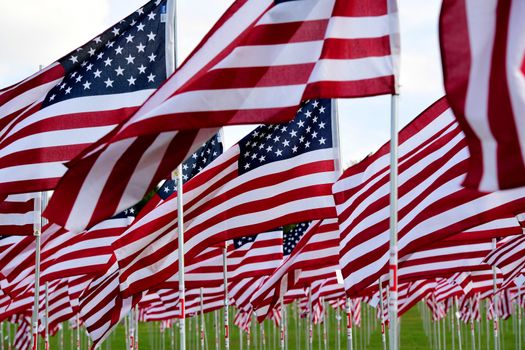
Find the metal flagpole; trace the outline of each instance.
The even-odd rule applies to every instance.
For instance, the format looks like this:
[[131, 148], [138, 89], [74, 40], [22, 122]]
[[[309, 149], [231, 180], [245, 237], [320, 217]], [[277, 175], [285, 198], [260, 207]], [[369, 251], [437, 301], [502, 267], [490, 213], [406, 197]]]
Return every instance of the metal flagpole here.
[[312, 298], [311, 289], [311, 285], [308, 289], [308, 295], [307, 308], [308, 312], [307, 317], [307, 324], [308, 330], [307, 328], [308, 336], [308, 350], [312, 350], [313, 346], [313, 334], [312, 317], [312, 313], [311, 296]]
[[458, 299], [456, 295], [454, 298], [455, 304], [455, 308], [456, 312], [454, 313], [454, 317], [456, 320], [456, 324], [458, 335], [458, 345], [459, 350], [462, 350], [461, 328], [460, 322], [459, 315]]
[[204, 336], [205, 332], [204, 327], [204, 320], [203, 301], [203, 289], [201, 286], [200, 291], [200, 305], [201, 313], [200, 311], [201, 320], [200, 335], [201, 345], [201, 349], [204, 350]]
[[470, 321], [471, 335], [471, 343], [472, 350], [476, 350], [475, 332], [474, 325], [473, 305], [473, 297], [471, 297], [471, 299], [469, 302]]
[[347, 350], [352, 350], [353, 346], [352, 323], [351, 301], [351, 299], [350, 298], [346, 298], [346, 302], [347, 330]]
[[216, 309], [214, 312], [214, 317], [215, 335], [215, 348], [218, 350], [220, 349], [219, 327], [217, 311]]
[[521, 327], [522, 320], [521, 319], [521, 291], [522, 283], [520, 283], [518, 289], [518, 302], [517, 306], [518, 326], [518, 349], [521, 349], [522, 336], [521, 335], [522, 330]]
[[[497, 308], [498, 310], [497, 304], [498, 306], [497, 285], [497, 278], [496, 267], [494, 266], [492, 267], [493, 277], [493, 314], [494, 336], [494, 348], [495, 350], [499, 350], [498, 327], [498, 313]], [[492, 240], [492, 249], [495, 250], [496, 248], [496, 240], [494, 237]]]
[[337, 350], [340, 350], [341, 348], [341, 320], [340, 309], [339, 305], [337, 305], [336, 314], [336, 318], [337, 328], [336, 337], [337, 335], [336, 342]]
[[327, 308], [323, 297], [322, 301], [323, 309], [324, 307], [323, 314], [323, 336], [324, 346], [324, 350], [327, 350], [327, 325], [328, 319]]
[[281, 294], [280, 300], [281, 308], [281, 313], [280, 342], [280, 348], [281, 350], [285, 350], [285, 340], [286, 320], [286, 309], [284, 303], [283, 295]]
[[398, 280], [397, 271], [398, 267], [397, 234], [398, 217], [397, 208], [398, 194], [397, 190], [398, 174], [398, 124], [399, 94], [393, 94], [391, 98], [391, 130], [390, 153], [390, 255], [389, 278], [390, 297], [389, 302], [389, 309], [390, 325], [389, 334], [390, 342], [389, 346], [390, 350], [398, 350], [398, 322], [397, 318], [398, 312]]
[[229, 350], [230, 346], [229, 341], [230, 340], [229, 335], [229, 316], [228, 311], [229, 313], [228, 303], [229, 305], [228, 298], [228, 278], [227, 273], [228, 275], [227, 262], [227, 255], [228, 243], [226, 240], [223, 250], [223, 264], [224, 286], [224, 314], [225, 348], [227, 350]]
[[135, 350], [138, 350], [139, 346], [139, 327], [138, 329], [139, 323], [139, 312], [138, 305], [136, 305], [135, 308]]
[[40, 280], [40, 257], [41, 239], [42, 217], [41, 218], [42, 211], [43, 193], [38, 193], [34, 203], [35, 215], [33, 225], [34, 234], [35, 238], [35, 271], [34, 294], [34, 301], [32, 313], [32, 326], [33, 346], [33, 350], [38, 350], [38, 337], [39, 315]]
[[45, 284], [45, 320], [44, 318], [45, 326], [45, 350], [49, 350], [49, 285], [47, 281]]
[[76, 316], [76, 335], [77, 349], [80, 350], [81, 348], [80, 330], [80, 326], [79, 313], [77, 313]]
[[381, 333], [383, 348], [383, 350], [386, 350], [386, 345], [387, 347], [386, 340], [385, 328], [384, 315], [384, 311], [383, 294], [383, 290], [381, 278], [380, 277], [379, 281], [380, 305], [380, 313], [381, 329]]
[[129, 348], [130, 350], [134, 350], [135, 344], [135, 332], [134, 313], [132, 308], [129, 314]]

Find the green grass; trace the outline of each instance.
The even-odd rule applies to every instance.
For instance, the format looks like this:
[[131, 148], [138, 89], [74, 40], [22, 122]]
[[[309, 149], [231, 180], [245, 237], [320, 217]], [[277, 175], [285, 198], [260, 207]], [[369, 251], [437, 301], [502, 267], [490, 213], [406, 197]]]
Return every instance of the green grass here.
[[[400, 324], [400, 335], [401, 349], [437, 349], [437, 323], [431, 323], [426, 312], [422, 315], [422, 308], [418, 305], [402, 317]], [[160, 331], [160, 324], [156, 322], [139, 324], [139, 349], [170, 350], [179, 348], [178, 328], [168, 330], [162, 335]], [[353, 350], [368, 349], [383, 349], [379, 324], [375, 319], [374, 314], [375, 310], [368, 308], [363, 308], [362, 327], [354, 327], [353, 338]], [[307, 350], [307, 332], [305, 320], [297, 320], [295, 308], [289, 308], [288, 331], [288, 350]], [[265, 347], [261, 345], [261, 326], [252, 324], [252, 329], [250, 343], [250, 349], [279, 350], [279, 332], [271, 322], [267, 321], [263, 324], [265, 336]], [[517, 319], [510, 319], [501, 323], [501, 349], [515, 349]], [[50, 349], [75, 349], [76, 333], [71, 338], [72, 332], [66, 325], [63, 332], [50, 339]], [[483, 320], [480, 324], [476, 323], [476, 349], [489, 349], [493, 349], [492, 322], [488, 323], [489, 347], [487, 348], [487, 323]], [[102, 346], [102, 350], [110, 349], [115, 350], [126, 349], [125, 334], [125, 329], [123, 325], [119, 325]], [[200, 350], [199, 332], [194, 318], [186, 319], [187, 335], [187, 350]], [[334, 309], [330, 309], [327, 324], [327, 349], [337, 349], [337, 329]], [[450, 316], [440, 323], [440, 335], [441, 349], [452, 349], [451, 321]], [[213, 350], [217, 349], [215, 342], [214, 319], [214, 313], [205, 315], [206, 331], [206, 349]], [[470, 326], [461, 325], [462, 348], [468, 350], [472, 349]], [[322, 325], [313, 327], [313, 349], [323, 349]], [[231, 325], [230, 337], [230, 349], [240, 349], [239, 329]], [[342, 316], [340, 340], [341, 349], [346, 349], [346, 320]], [[220, 321], [220, 348], [224, 350], [222, 311], [217, 314]], [[88, 340], [83, 330], [81, 337], [82, 349], [87, 349]], [[245, 333], [243, 339], [243, 349], [248, 349], [247, 344], [248, 340]], [[455, 349], [459, 349], [457, 339], [457, 334], [455, 334]], [[59, 346], [59, 337], [63, 337], [63, 347]], [[234, 314], [232, 310], [230, 314], [230, 324], [232, 323]], [[175, 346], [172, 348], [172, 333]], [[443, 327], [446, 331], [443, 337]], [[446, 347], [442, 346], [445, 341]], [[43, 345], [41, 341], [41, 350]]]

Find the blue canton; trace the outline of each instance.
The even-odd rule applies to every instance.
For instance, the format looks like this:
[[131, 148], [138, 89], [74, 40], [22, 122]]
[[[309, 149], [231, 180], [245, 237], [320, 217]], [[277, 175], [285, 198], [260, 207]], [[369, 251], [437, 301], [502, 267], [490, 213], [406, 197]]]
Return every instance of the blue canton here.
[[[223, 153], [223, 145], [218, 133], [200, 148], [182, 164], [183, 174], [182, 173], [183, 183], [187, 182], [201, 171], [216, 158]], [[165, 200], [176, 191], [176, 181], [171, 179], [165, 181], [162, 187], [158, 191], [159, 196], [164, 200]]]
[[44, 107], [68, 99], [89, 96], [126, 93], [147, 89], [157, 89], [166, 78], [165, 51], [165, 26], [164, 21], [166, 10], [166, 0], [158, 0], [150, 2], [94, 39], [58, 61], [64, 67], [65, 75], [63, 82], [49, 92], [44, 101]]
[[285, 232], [283, 238], [283, 252], [284, 256], [290, 255], [304, 234], [307, 230], [311, 222], [304, 222], [297, 224], [290, 232]]
[[239, 142], [240, 151], [239, 164], [239, 173], [243, 174], [260, 166], [274, 162], [289, 159], [301, 154], [308, 152], [332, 147], [331, 99], [322, 99], [320, 100], [309, 100], [302, 103], [294, 119], [288, 123], [271, 125], [264, 125], [259, 127]]
[[[241, 247], [246, 244], [253, 242], [256, 240], [258, 235], [253, 235], [251, 236], [247, 236], [239, 238], [234, 239], [234, 248], [237, 249]], [[267, 232], [269, 232], [276, 231], [284, 229], [281, 227], [278, 228]]]

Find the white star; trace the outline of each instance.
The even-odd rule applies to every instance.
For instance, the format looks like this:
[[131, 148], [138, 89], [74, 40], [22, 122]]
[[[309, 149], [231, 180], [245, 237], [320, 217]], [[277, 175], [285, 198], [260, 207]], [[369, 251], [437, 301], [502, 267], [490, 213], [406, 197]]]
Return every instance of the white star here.
[[137, 13], [140, 15], [144, 14], [143, 8], [139, 8], [141, 9], [137, 10]]
[[282, 156], [282, 150], [279, 150], [279, 149], [275, 152], [276, 154], [276, 156]]
[[260, 163], [261, 162], [265, 161], [265, 156], [262, 155], [259, 159]]
[[311, 129], [311, 128], [309, 125], [306, 129], [306, 132], [309, 133], [310, 133]]
[[142, 64], [139, 68], [138, 66], [139, 74], [141, 74], [145, 73], [146, 69], [147, 68], [143, 65]]
[[84, 89], [85, 90], [90, 89], [91, 83], [86, 81], [83, 85]]
[[193, 159], [197, 159], [198, 157], [199, 156], [195, 153], [193, 153], [192, 156]]
[[144, 24], [140, 23], [137, 27], [137, 31], [143, 31], [145, 26]]
[[86, 68], [86, 71], [91, 71], [92, 67], [93, 69], [93, 64], [89, 64]]
[[103, 58], [104, 54], [105, 53], [101, 52], [97, 55], [97, 60], [99, 60]]
[[319, 141], [321, 145], [324, 145], [326, 141], [326, 140], [323, 136]]
[[148, 55], [148, 57], [150, 61], [151, 62], [155, 62], [156, 56], [156, 55], [152, 53], [149, 57]]
[[305, 148], [309, 148], [310, 147], [310, 143], [308, 140], [305, 144]]
[[164, 190], [165, 193], [168, 193], [169, 192], [169, 188], [167, 187], [165, 187]]
[[77, 56], [72, 56], [70, 59], [71, 62], [74, 63], [78, 63], [78, 60]]
[[255, 153], [253, 154], [252, 154], [251, 158], [253, 159], [257, 158], [257, 154]]
[[125, 38], [127, 43], [133, 42], [134, 36], [130, 34]]
[[264, 144], [260, 143], [262, 144], [259, 144], [259, 147], [257, 148], [262, 149], [264, 148]]
[[302, 135], [299, 139], [300, 144], [301, 143], [304, 143], [304, 138]]
[[319, 108], [319, 113], [325, 113], [325, 109], [327, 109], [323, 106]]
[[90, 56], [93, 56], [96, 52], [94, 48], [90, 48], [88, 52]]
[[249, 169], [250, 168], [250, 164], [248, 163], [246, 163], [244, 167], [244, 169]]
[[55, 99], [56, 95], [54, 93], [51, 97], [50, 95], [49, 101], [53, 101]]
[[312, 134], [312, 138], [317, 138], [318, 133], [314, 131]]
[[107, 43], [106, 46], [106, 47], [111, 48], [114, 46], [114, 42], [112, 41], [111, 41]]
[[112, 61], [113, 60], [108, 57], [104, 62], [105, 64], [105, 66], [111, 66]]
[[267, 152], [271, 152], [273, 148], [272, 146], [268, 146], [266, 149]]
[[141, 43], [137, 46], [136, 47], [139, 53], [140, 52], [144, 52], [146, 50], [144, 50], [146, 46], [145, 46]]
[[66, 87], [66, 83], [62, 83], [59, 87], [60, 90], [62, 90]]
[[72, 89], [71, 87], [68, 87], [65, 92], [65, 94], [70, 94], [70, 93]]
[[128, 79], [127, 80], [130, 86], [133, 85], [135, 85], [136, 78], [135, 78], [132, 76]]
[[136, 58], [130, 55], [132, 54], [129, 54], [129, 56], [125, 58], [128, 64], [134, 64], [134, 59]]
[[318, 107], [319, 103], [316, 99], [312, 104], [314, 108]]
[[152, 11], [149, 15], [148, 13], [148, 19], [150, 20], [154, 20], [156, 16], [157, 15], [153, 12]]
[[282, 126], [281, 131], [282, 132], [286, 132], [287, 131], [287, 127], [286, 126]]
[[324, 129], [326, 124], [323, 122], [322, 121], [319, 125], [320, 130], [321, 129]]
[[76, 78], [76, 82], [80, 82], [82, 80], [83, 76], [81, 75], [80, 75]]
[[148, 41], [154, 41], [156, 36], [157, 35], [152, 32], [151, 32], [146, 36], [148, 37]]
[[129, 212], [133, 214], [135, 212], [134, 208], [130, 208], [132, 209], [129, 209]]
[[250, 156], [250, 152], [246, 152], [244, 156], [246, 157], [244, 158], [248, 158]]
[[301, 119], [298, 123], [299, 128], [300, 127], [304, 127], [304, 123]]
[[123, 75], [124, 69], [123, 69], [119, 66], [116, 70], [115, 68], [116, 74], [116, 76]]
[[112, 33], [116, 36], [120, 33], [120, 29], [119, 29], [115, 27], [112, 31]]
[[157, 75], [153, 75], [151, 72], [150, 75], [146, 78], [148, 78], [148, 82], [154, 82], [154, 80], [156, 76]]
[[187, 170], [188, 168], [187, 164], [184, 164], [183, 166], [183, 170]]
[[317, 123], [318, 119], [317, 115], [316, 117], [315, 117], [312, 119], [313, 123]]
[[105, 81], [103, 82], [106, 84], [106, 88], [111, 87], [113, 87], [113, 83], [114, 81], [109, 78]]
[[94, 39], [95, 43], [99, 43], [102, 42], [101, 38], [99, 37], [97, 37]]
[[87, 61], [85, 61], [81, 63], [81, 67], [85, 67], [87, 65]]
[[76, 71], [71, 74], [71, 78], [75, 78], [73, 77], [77, 76], [77, 72]]
[[96, 78], [100, 78], [102, 71], [101, 72], [98, 68], [94, 73], [94, 77]]
[[293, 137], [296, 137], [297, 135], [297, 131], [293, 130], [292, 130], [290, 134], [292, 138]]
[[274, 138], [274, 142], [278, 142], [280, 139], [280, 137], [279, 136], [275, 136]]
[[284, 140], [283, 143], [283, 147], [289, 147], [290, 142], [288, 140]]
[[311, 111], [307, 111], [306, 113], [305, 111], [305, 116], [308, 118], [310, 118], [312, 114], [312, 112]]
[[120, 46], [119, 46], [115, 49], [115, 53], [118, 54], [122, 54], [122, 50], [124, 49]]

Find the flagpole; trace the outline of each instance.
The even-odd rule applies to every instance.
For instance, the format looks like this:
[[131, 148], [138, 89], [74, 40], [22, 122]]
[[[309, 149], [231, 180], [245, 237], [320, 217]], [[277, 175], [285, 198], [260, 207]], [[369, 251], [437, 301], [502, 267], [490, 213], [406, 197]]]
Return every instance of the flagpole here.
[[386, 341], [385, 326], [384, 317], [384, 313], [383, 292], [383, 288], [381, 278], [379, 279], [380, 307], [380, 313], [381, 329], [381, 333], [383, 348], [383, 350], [386, 350], [386, 345], [387, 347]]
[[201, 286], [200, 291], [200, 314], [201, 322], [200, 333], [201, 349], [203, 350], [204, 348], [204, 331], [205, 333], [204, 326], [204, 320], [203, 301], [203, 289]]
[[230, 349], [229, 339], [229, 330], [228, 297], [228, 278], [227, 273], [228, 275], [227, 262], [227, 255], [228, 243], [226, 240], [223, 250], [223, 264], [224, 286], [224, 319], [225, 341], [225, 349], [228, 350]]
[[456, 295], [454, 298], [455, 303], [455, 307], [456, 313], [453, 315], [456, 320], [456, 324], [458, 333], [458, 346], [459, 350], [462, 350], [461, 330], [461, 326], [459, 318], [457, 312], [459, 312], [458, 301], [458, 299]]
[[35, 240], [35, 271], [34, 294], [34, 301], [32, 313], [32, 320], [33, 350], [38, 350], [38, 335], [39, 313], [40, 284], [40, 253], [41, 247], [42, 209], [42, 203], [44, 200], [44, 192], [38, 193], [34, 203], [35, 215], [33, 225]]
[[280, 337], [280, 346], [281, 350], [285, 350], [285, 338], [286, 324], [285, 326], [286, 320], [286, 312], [285, 308], [283, 295], [281, 294], [280, 298], [281, 310], [281, 318]]
[[518, 349], [521, 349], [521, 344], [522, 340], [521, 335], [522, 331], [521, 326], [522, 321], [521, 318], [521, 291], [522, 283], [520, 283], [518, 289], [518, 301], [517, 306], [518, 326]]
[[45, 320], [44, 318], [45, 326], [45, 350], [49, 350], [49, 286], [48, 282], [45, 282]]
[[351, 299], [347, 297], [346, 300], [346, 304], [347, 324], [347, 350], [352, 350], [353, 346], [352, 323], [351, 301]]
[[312, 295], [311, 287], [312, 286], [308, 287], [308, 292], [307, 311], [308, 309], [307, 319], [308, 319], [307, 324], [308, 330], [307, 328], [308, 336], [308, 350], [312, 350], [313, 346], [313, 335], [312, 314], [312, 299], [311, 301]]
[[[495, 350], [499, 350], [498, 327], [498, 312], [497, 307], [498, 303], [497, 288], [497, 278], [496, 267], [494, 266], [492, 267], [493, 277], [493, 311], [494, 341], [494, 348]], [[492, 249], [495, 250], [496, 248], [496, 240], [494, 237], [492, 240]]]

